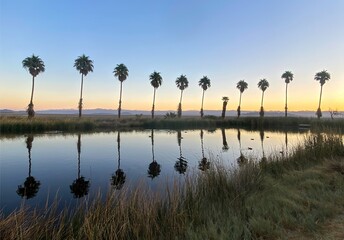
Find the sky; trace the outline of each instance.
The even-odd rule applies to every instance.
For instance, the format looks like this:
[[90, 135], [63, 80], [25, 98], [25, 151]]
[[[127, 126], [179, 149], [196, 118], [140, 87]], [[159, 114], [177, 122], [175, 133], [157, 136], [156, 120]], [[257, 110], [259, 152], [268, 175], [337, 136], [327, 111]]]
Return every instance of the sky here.
[[322, 110], [326, 111], [330, 108], [344, 111], [344, 0], [208, 0], [157, 0], [111, 1], [63, 0], [57, 1], [35, 0], [28, 1], [10, 0], [0, 0], [0, 109], [24, 110], [30, 101], [32, 77], [22, 66], [22, 60], [33, 54], [38, 55], [45, 63], [46, 71], [36, 76], [34, 98], [35, 110], [58, 109], [77, 109], [79, 99], [81, 76], [73, 66], [76, 58], [84, 53], [94, 62], [94, 71], [88, 74], [84, 80], [83, 99], [84, 109], [102, 108], [118, 109], [119, 82], [112, 73], [117, 64], [123, 63], [129, 68], [129, 77], [123, 84], [122, 109], [137, 110], [151, 110], [154, 87], [150, 86], [149, 75], [154, 71], [160, 72], [163, 79], [161, 87], [157, 89], [155, 109], [176, 111], [181, 91], [175, 85], [175, 79], [183, 73], [189, 79], [189, 86], [183, 93], [183, 110], [200, 110], [202, 91], [197, 82], [204, 76], [209, 76], [212, 86], [205, 92], [204, 109], [217, 110], [222, 108], [222, 96], [229, 96], [228, 110], [232, 110], [238, 107], [239, 93], [235, 83], [244, 79], [248, 84], [248, 89], [243, 93], [241, 109], [258, 111], [260, 107], [261, 93], [257, 86], [260, 79], [266, 78], [271, 86], [265, 91], [264, 110], [284, 110], [285, 100], [285, 83], [281, 76], [287, 70], [293, 71], [294, 79], [288, 86], [288, 111], [317, 110], [321, 85], [313, 79], [316, 73], [326, 69], [331, 75], [331, 79], [323, 86]]

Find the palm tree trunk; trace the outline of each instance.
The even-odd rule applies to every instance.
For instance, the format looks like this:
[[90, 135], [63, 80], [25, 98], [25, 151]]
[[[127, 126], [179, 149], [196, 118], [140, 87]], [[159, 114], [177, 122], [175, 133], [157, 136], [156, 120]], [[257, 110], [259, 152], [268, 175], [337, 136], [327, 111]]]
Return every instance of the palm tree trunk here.
[[180, 100], [178, 108], [178, 117], [180, 118], [182, 114], [182, 102], [183, 90], [181, 90]]
[[201, 116], [202, 118], [204, 114], [203, 111], [204, 95], [204, 91], [205, 92], [203, 89], [202, 97], [201, 110]]
[[287, 108], [288, 110], [287, 105], [287, 88], [288, 84], [286, 82], [286, 93], [285, 106], [285, 117], [287, 117]]
[[319, 104], [318, 108], [320, 109], [321, 104], [322, 92], [323, 85], [321, 85], [321, 89], [320, 94]]
[[122, 80], [120, 83], [120, 96], [119, 103], [118, 114], [118, 118], [122, 117], [121, 116], [121, 106], [122, 100], [121, 102], [122, 96]]
[[81, 87], [80, 94], [79, 109], [79, 117], [83, 116], [82, 115], [82, 100], [83, 86], [83, 75], [82, 73], [81, 82]]
[[33, 105], [33, 101], [34, 87], [34, 75], [32, 78], [32, 88], [31, 95], [30, 104]]
[[241, 107], [241, 102], [242, 92], [240, 92], [239, 103], [239, 107]]
[[223, 103], [222, 116], [223, 120], [225, 117], [225, 115], [227, 103], [225, 100]]
[[151, 114], [153, 120], [154, 117], [155, 103], [156, 88], [154, 88], [153, 99], [152, 111]]
[[263, 103], [264, 95], [264, 91], [262, 91], [261, 105], [261, 107], [263, 107]]

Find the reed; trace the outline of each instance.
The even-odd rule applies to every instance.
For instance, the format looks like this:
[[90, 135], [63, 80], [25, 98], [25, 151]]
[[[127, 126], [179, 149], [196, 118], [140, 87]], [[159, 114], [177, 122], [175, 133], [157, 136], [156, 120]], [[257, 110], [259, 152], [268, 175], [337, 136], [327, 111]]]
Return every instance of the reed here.
[[161, 129], [188, 129], [211, 128], [227, 127], [228, 128], [243, 128], [251, 130], [264, 129], [268, 130], [275, 129], [298, 129], [301, 124], [306, 124], [312, 130], [327, 128], [336, 129], [344, 129], [344, 119], [328, 119], [300, 118], [265, 117], [265, 118], [256, 117], [228, 118], [223, 119], [219, 117], [211, 116], [206, 116], [202, 118], [198, 117], [168, 118], [158, 117], [152, 120], [146, 116], [128, 116], [118, 119], [113, 116], [86, 116], [81, 119], [74, 116], [66, 115], [38, 115], [33, 120], [26, 117], [14, 116], [0, 116], [0, 133], [39, 133], [47, 131], [68, 131], [66, 132], [81, 131], [109, 130], [138, 128]]
[[[323, 226], [344, 210], [344, 180], [343, 176], [344, 154], [343, 137], [337, 135], [317, 134], [307, 137], [303, 144], [293, 149], [288, 157], [277, 156], [257, 162], [251, 160], [237, 168], [228, 168], [219, 160], [213, 159], [213, 163], [208, 171], [189, 175], [183, 185], [175, 184], [159, 192], [151, 192], [143, 185], [118, 191], [110, 191], [104, 201], [101, 195], [91, 201], [85, 199], [77, 209], [66, 209], [61, 212], [56, 211], [57, 202], [48, 205], [42, 210], [28, 209], [24, 207], [7, 216], [0, 215], [0, 239], [278, 239], [287, 238], [302, 239], [306, 237], [328, 239], [329, 234]], [[337, 234], [342, 230], [338, 227]]]

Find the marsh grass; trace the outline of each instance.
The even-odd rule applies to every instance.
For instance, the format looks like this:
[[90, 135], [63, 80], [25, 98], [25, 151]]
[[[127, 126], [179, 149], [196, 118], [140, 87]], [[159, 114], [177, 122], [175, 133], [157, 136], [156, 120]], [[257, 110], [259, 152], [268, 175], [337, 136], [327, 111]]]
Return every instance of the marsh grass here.
[[[101, 195], [93, 201], [84, 200], [77, 209], [68, 209], [58, 212], [56, 201], [42, 210], [34, 210], [23, 207], [8, 216], [0, 216], [0, 239], [281, 239], [292, 237], [296, 239], [320, 237], [327, 233], [323, 225], [329, 226], [329, 221], [344, 212], [344, 180], [343, 176], [344, 150], [342, 136], [321, 134], [308, 136], [303, 145], [296, 147], [288, 157], [275, 156], [262, 162], [251, 161], [237, 168], [228, 169], [223, 163], [214, 161], [209, 170], [189, 176], [182, 186], [176, 183], [163, 191], [151, 192], [142, 184], [135, 188], [109, 192], [104, 201]], [[339, 228], [344, 224], [337, 224]]]
[[250, 130], [267, 129], [265, 130], [278, 129], [282, 130], [291, 129], [298, 129], [299, 124], [308, 124], [311, 130], [320, 130], [325, 128], [338, 129], [344, 129], [344, 119], [328, 119], [300, 118], [292, 117], [288, 118], [276, 117], [266, 117], [262, 118], [258, 117], [227, 118], [223, 119], [221, 117], [207, 116], [203, 118], [195, 117], [171, 118], [158, 117], [155, 119], [151, 119], [146, 116], [123, 116], [120, 120], [113, 116], [106, 115], [102, 116], [85, 116], [80, 119], [72, 115], [38, 115], [31, 119], [23, 116], [13, 116], [5, 115], [0, 117], [0, 133], [36, 133], [48, 131], [67, 131], [71, 132], [76, 131], [114, 130], [119, 129], [147, 128], [162, 129], [189, 129], [230, 127], [235, 128], [242, 128]]

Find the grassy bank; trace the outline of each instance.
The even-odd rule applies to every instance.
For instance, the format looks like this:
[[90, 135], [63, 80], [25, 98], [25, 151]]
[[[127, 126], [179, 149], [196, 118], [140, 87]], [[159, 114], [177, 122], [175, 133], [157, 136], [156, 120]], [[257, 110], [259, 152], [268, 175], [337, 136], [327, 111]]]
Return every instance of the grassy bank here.
[[[171, 189], [166, 189], [166, 194], [150, 193], [142, 185], [133, 190], [124, 189], [110, 193], [104, 203], [99, 199], [92, 202], [85, 201], [77, 210], [68, 209], [61, 213], [56, 211], [56, 204], [47, 205], [44, 210], [33, 211], [24, 208], [0, 219], [0, 239], [282, 239], [286, 238], [299, 239], [322, 237], [329, 239], [327, 234], [335, 234], [332, 236], [343, 236], [342, 228], [335, 229], [332, 233], [327, 232], [326, 225], [330, 224], [332, 219], [339, 219], [344, 211], [344, 146], [341, 137], [322, 135], [312, 135], [303, 144], [295, 148], [288, 158], [278, 156], [256, 163], [250, 161], [236, 169], [228, 169], [219, 161], [213, 163], [208, 171], [189, 176], [183, 188], [177, 184]], [[337, 223], [340, 228], [344, 224]], [[75, 213], [67, 214], [68, 210]]]
[[69, 132], [78, 131], [115, 130], [120, 128], [124, 129], [141, 128], [170, 129], [190, 129], [207, 128], [230, 127], [236, 127], [254, 130], [262, 128], [267, 129], [276, 129], [297, 128], [302, 124], [306, 124], [312, 129], [316, 129], [326, 127], [344, 129], [344, 119], [339, 119], [331, 120], [331, 119], [299, 118], [269, 117], [261, 118], [257, 117], [227, 118], [223, 119], [218, 117], [211, 116], [207, 116], [203, 118], [195, 117], [188, 117], [168, 119], [161, 116], [153, 120], [146, 116], [128, 116], [118, 119], [114, 116], [85, 116], [81, 119], [70, 115], [39, 115], [30, 120], [26, 117], [14, 116], [0, 116], [0, 133], [39, 133], [47, 131], [62, 131]]

